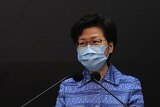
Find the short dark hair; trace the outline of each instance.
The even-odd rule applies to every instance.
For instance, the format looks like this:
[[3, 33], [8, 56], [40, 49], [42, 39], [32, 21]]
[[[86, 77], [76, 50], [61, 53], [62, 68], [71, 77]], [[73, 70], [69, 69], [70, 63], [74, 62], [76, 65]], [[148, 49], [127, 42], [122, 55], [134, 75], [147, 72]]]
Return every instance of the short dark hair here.
[[82, 32], [85, 28], [93, 27], [97, 27], [101, 29], [102, 29], [102, 30], [104, 33], [104, 35], [107, 41], [109, 42], [113, 42], [114, 48], [117, 42], [117, 29], [115, 23], [110, 19], [101, 15], [102, 14], [94, 13], [90, 13], [84, 16], [76, 23], [74, 25], [71, 30], [71, 38], [72, 38], [74, 43], [77, 43], [78, 39]]

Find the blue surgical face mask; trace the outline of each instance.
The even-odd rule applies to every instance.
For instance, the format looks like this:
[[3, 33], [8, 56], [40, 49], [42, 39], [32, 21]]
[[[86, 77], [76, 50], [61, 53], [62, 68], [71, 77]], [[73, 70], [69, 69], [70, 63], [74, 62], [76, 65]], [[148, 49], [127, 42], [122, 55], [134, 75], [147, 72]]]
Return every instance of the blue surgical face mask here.
[[108, 57], [104, 56], [106, 55], [104, 54], [107, 47], [107, 46], [102, 45], [98, 46], [92, 46], [89, 45], [85, 47], [80, 47], [77, 49], [78, 59], [81, 64], [87, 69], [91, 72], [93, 71], [97, 71], [103, 66], [106, 61]]

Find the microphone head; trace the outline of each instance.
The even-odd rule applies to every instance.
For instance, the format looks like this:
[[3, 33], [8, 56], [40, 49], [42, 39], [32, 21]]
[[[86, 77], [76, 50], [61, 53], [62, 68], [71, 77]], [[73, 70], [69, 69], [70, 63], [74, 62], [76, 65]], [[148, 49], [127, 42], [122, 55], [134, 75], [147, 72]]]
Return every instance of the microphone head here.
[[73, 75], [73, 79], [77, 82], [81, 82], [79, 81], [83, 80], [84, 76], [83, 76], [82, 72], [77, 72], [77, 73]]
[[99, 72], [93, 72], [91, 75], [91, 79], [94, 79], [92, 80], [96, 79], [98, 82], [100, 80], [101, 76]]

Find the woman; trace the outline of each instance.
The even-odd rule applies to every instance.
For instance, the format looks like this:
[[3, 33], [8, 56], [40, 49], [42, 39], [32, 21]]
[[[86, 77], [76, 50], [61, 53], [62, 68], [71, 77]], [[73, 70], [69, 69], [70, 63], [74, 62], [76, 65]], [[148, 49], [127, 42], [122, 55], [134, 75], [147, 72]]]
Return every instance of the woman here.
[[[56, 107], [121, 107], [126, 106], [133, 107], [143, 107], [144, 105], [142, 90], [140, 82], [137, 78], [123, 74], [113, 66], [110, 62], [110, 58], [113, 52], [116, 45], [117, 39], [117, 33], [115, 24], [108, 18], [106, 18], [99, 14], [95, 13], [90, 13], [81, 18], [72, 28], [71, 32], [71, 36], [73, 40], [77, 47], [77, 54], [78, 60], [85, 68], [86, 69], [82, 72], [84, 77], [80, 82], [76, 82], [73, 78], [70, 78], [62, 82], [62, 83], [60, 87], [59, 94], [57, 98]], [[101, 84], [110, 91], [113, 95], [107, 92], [99, 85], [94, 82], [90, 81], [91, 79], [91, 74], [94, 72], [98, 72], [100, 75], [99, 83]]]

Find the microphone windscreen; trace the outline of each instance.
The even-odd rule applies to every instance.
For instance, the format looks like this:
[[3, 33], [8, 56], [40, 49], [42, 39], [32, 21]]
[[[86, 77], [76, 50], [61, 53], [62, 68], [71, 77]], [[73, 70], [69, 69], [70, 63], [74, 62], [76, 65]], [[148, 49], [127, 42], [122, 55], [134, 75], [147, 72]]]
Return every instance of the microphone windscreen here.
[[93, 72], [91, 75], [91, 79], [96, 79], [98, 82], [100, 80], [101, 76], [99, 72]]
[[79, 81], [83, 80], [84, 77], [82, 72], [77, 72], [77, 73], [73, 75], [73, 79], [77, 82], [81, 82]]

